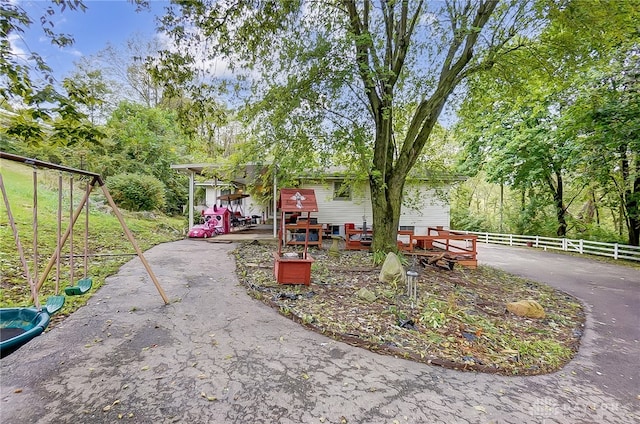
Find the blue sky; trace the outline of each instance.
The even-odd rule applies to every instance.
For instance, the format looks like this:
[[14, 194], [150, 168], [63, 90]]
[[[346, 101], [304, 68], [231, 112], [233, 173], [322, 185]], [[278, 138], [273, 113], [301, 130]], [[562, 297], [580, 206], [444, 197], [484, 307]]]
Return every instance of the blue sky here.
[[159, 0], [152, 0], [150, 10], [136, 11], [136, 6], [124, 0], [85, 0], [86, 12], [66, 10], [53, 16], [53, 20], [55, 24], [54, 31], [72, 35], [75, 41], [73, 46], [62, 49], [56, 46], [51, 45], [50, 41], [44, 37], [39, 20], [51, 1], [22, 1], [18, 2], [30, 15], [34, 22], [29, 29], [23, 36], [24, 45], [20, 40], [13, 41], [17, 49], [30, 50], [39, 53], [53, 70], [59, 82], [72, 71], [74, 67], [73, 63], [82, 57], [92, 55], [106, 47], [109, 42], [116, 47], [123, 46], [128, 39], [135, 35], [141, 35], [143, 39], [150, 39], [155, 35], [156, 16], [163, 14], [164, 8], [170, 2]]

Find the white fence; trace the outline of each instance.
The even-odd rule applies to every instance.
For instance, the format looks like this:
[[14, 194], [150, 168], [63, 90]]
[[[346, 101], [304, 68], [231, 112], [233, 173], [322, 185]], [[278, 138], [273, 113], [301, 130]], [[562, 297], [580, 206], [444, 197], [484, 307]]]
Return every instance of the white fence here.
[[461, 233], [478, 235], [477, 243], [498, 244], [513, 246], [526, 246], [540, 248], [545, 250], [550, 249], [586, 254], [610, 257], [614, 259], [622, 259], [640, 262], [640, 247], [615, 243], [607, 243], [584, 240], [577, 240], [562, 238], [491, 233], [455, 230]]

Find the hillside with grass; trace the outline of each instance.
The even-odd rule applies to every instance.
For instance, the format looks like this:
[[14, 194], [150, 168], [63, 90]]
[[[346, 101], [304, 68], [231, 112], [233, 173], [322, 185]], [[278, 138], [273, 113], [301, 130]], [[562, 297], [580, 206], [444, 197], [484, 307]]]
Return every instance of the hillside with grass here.
[[[96, 187], [90, 197], [89, 208], [88, 255], [87, 275], [93, 278], [92, 293], [103, 284], [106, 277], [117, 272], [121, 265], [135, 257], [135, 252], [116, 216], [109, 206], [100, 188]], [[10, 206], [31, 275], [35, 276], [34, 253], [34, 190], [33, 169], [27, 166], [8, 161], [0, 161], [0, 168]], [[37, 275], [41, 276], [56, 248], [58, 228], [58, 183], [59, 171], [38, 169], [37, 177]], [[4, 202], [0, 206], [0, 307], [31, 305], [29, 285], [21, 263]], [[133, 213], [120, 210], [139, 247], [144, 251], [155, 245], [182, 238], [187, 224], [183, 217], [170, 217], [160, 213], [143, 212]], [[44, 302], [48, 296], [63, 292], [70, 281], [70, 239], [62, 249], [59, 273], [55, 264], [39, 293], [40, 302]], [[76, 222], [73, 232], [73, 273], [75, 281], [84, 276], [85, 224], [84, 210]], [[63, 174], [62, 204], [60, 224], [62, 234], [68, 228], [70, 221], [70, 187], [69, 174]], [[68, 297], [60, 317], [68, 315], [86, 302], [87, 296]], [[77, 207], [83, 196], [87, 181], [76, 177], [73, 183], [73, 209]]]

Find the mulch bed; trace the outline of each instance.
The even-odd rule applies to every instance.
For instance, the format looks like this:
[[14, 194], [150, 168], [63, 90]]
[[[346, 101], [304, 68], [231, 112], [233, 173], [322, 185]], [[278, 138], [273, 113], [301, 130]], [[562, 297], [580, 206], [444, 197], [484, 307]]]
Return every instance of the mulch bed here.
[[[510, 375], [531, 375], [549, 373], [562, 368], [577, 352], [584, 327], [585, 316], [582, 306], [576, 298], [543, 284], [520, 278], [489, 267], [470, 269], [456, 267], [452, 270], [408, 264], [420, 274], [417, 281], [417, 298], [408, 297], [406, 287], [379, 281], [380, 267], [373, 265], [373, 254], [361, 251], [342, 251], [340, 257], [330, 257], [327, 250], [310, 249], [313, 258], [311, 286], [277, 284], [273, 274], [273, 251], [277, 249], [273, 242], [254, 242], [242, 244], [235, 252], [238, 278], [247, 288], [249, 294], [278, 310], [281, 314], [308, 328], [349, 344], [376, 352], [455, 369]], [[534, 319], [517, 316], [506, 311], [505, 303], [531, 298], [545, 307], [545, 319]], [[375, 296], [375, 300], [365, 300], [360, 294], [363, 288]]]

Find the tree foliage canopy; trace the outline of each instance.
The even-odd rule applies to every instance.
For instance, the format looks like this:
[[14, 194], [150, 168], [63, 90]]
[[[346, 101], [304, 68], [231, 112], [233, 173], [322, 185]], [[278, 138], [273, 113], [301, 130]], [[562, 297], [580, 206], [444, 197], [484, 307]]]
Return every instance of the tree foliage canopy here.
[[196, 79], [208, 87], [214, 83], [201, 65], [223, 61], [232, 71], [239, 89], [245, 90], [250, 104], [243, 116], [251, 126], [256, 155], [278, 161], [280, 165], [292, 171], [324, 167], [328, 162], [347, 165], [369, 177], [373, 203], [374, 249], [394, 249], [405, 180], [419, 159], [451, 94], [471, 75], [488, 68], [527, 42], [523, 35], [537, 18], [532, 1], [460, 1], [430, 2], [421, 0], [389, 1], [343, 1], [319, 2], [301, 1], [179, 1], [163, 19], [164, 27], [180, 47], [178, 51], [164, 52], [157, 74], [180, 83]]
[[[640, 17], [640, 6], [637, 2], [595, 1], [574, 0], [549, 5], [549, 25], [542, 31], [535, 44], [514, 54], [511, 63], [499, 65], [489, 72], [476, 75], [470, 82], [470, 94], [460, 112], [459, 136], [465, 145], [464, 169], [472, 175], [483, 169], [490, 181], [505, 184], [532, 196], [543, 191], [555, 206], [559, 235], [565, 235], [567, 228], [567, 211], [576, 197], [583, 196], [583, 189], [603, 192], [601, 198], [617, 191], [630, 230], [629, 239], [632, 244], [638, 244], [638, 230], [636, 194], [637, 139], [638, 99], [637, 83], [638, 31], [637, 22]], [[571, 187], [572, 197], [566, 198], [567, 184]]]

